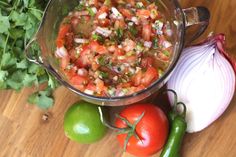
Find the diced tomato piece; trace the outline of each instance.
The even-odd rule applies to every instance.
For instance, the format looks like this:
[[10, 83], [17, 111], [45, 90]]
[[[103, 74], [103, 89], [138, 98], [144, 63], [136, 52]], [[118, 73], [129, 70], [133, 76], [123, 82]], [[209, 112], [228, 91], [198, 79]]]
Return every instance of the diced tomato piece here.
[[145, 41], [150, 41], [151, 39], [151, 25], [149, 24], [147, 24], [143, 26], [142, 32], [142, 36]]
[[96, 14], [95, 18], [98, 19], [99, 15], [103, 14], [104, 13], [108, 13], [109, 11], [109, 7], [105, 5], [103, 5], [98, 11]]
[[137, 9], [136, 15], [141, 18], [149, 18], [151, 12], [149, 10], [143, 9], [139, 9], [138, 11]]
[[141, 66], [145, 68], [153, 66], [154, 59], [150, 57], [145, 57], [147, 58], [143, 58], [141, 62]]
[[121, 89], [131, 87], [132, 83], [131, 82], [128, 82], [124, 83], [120, 83], [119, 86], [118, 84], [116, 88], [119, 89]]
[[101, 45], [96, 41], [91, 41], [89, 45], [90, 48], [92, 52], [95, 52], [100, 54], [104, 54], [108, 52], [107, 48], [105, 46]]
[[156, 4], [154, 3], [151, 4], [147, 6], [147, 9], [150, 10], [154, 9], [157, 10], [158, 9]]
[[86, 77], [81, 77], [83, 76], [75, 75], [77, 76], [73, 76], [70, 80], [71, 84], [76, 85], [83, 85], [87, 84], [88, 80]]
[[67, 79], [70, 79], [76, 75], [77, 75], [76, 70], [77, 72], [77, 67], [75, 66], [69, 69], [65, 69], [64, 71], [65, 75], [69, 78]]
[[64, 45], [65, 41], [65, 37], [67, 33], [71, 31], [71, 25], [69, 24], [62, 24], [59, 29], [59, 31], [58, 36], [56, 41], [57, 45], [58, 48], [62, 47]]
[[120, 29], [118, 28], [124, 29], [126, 26], [126, 24], [124, 20], [122, 19], [118, 20], [116, 20], [114, 26], [115, 29]]
[[64, 38], [66, 34], [67, 33], [71, 31], [71, 25], [69, 24], [62, 24], [60, 27], [58, 35], [59, 38]]
[[57, 37], [56, 44], [58, 48], [65, 46], [64, 45], [64, 39], [58, 38]]
[[65, 43], [64, 43], [67, 50], [69, 50], [73, 49], [74, 38], [74, 34], [71, 32], [72, 33], [67, 33], [65, 36]]
[[95, 92], [96, 90], [96, 85], [93, 83], [91, 82], [90, 81], [86, 87], [86, 89], [90, 90]]
[[123, 49], [127, 52], [131, 51], [135, 48], [136, 44], [133, 40], [129, 39], [126, 39], [123, 43]]
[[135, 0], [126, 0], [130, 5], [131, 3], [131, 6], [135, 6]]
[[145, 86], [141, 84], [140, 86], [139, 84], [138, 88], [137, 86], [134, 92], [137, 92], [142, 90], [145, 89]]
[[137, 59], [137, 56], [135, 55], [131, 55], [133, 56], [126, 56], [126, 60], [125, 58], [124, 62], [132, 64], [132, 63], [136, 63]]
[[142, 72], [140, 69], [133, 77], [132, 75], [132, 79], [131, 79], [134, 85], [135, 86], [139, 86], [141, 84], [142, 76], [143, 78]]
[[91, 51], [88, 45], [84, 45], [86, 46], [83, 46], [82, 50], [80, 51], [80, 55], [76, 61], [76, 65], [79, 67], [87, 67], [90, 63], [91, 65], [91, 60], [93, 56], [92, 57]]
[[129, 10], [124, 8], [120, 8], [119, 10], [123, 16], [129, 19], [131, 19], [133, 15], [131, 11]]
[[101, 79], [97, 78], [95, 81], [97, 91], [100, 93], [104, 88], [105, 87], [104, 83]]
[[99, 19], [98, 21], [98, 25], [104, 27], [106, 27], [110, 25], [110, 20], [106, 18], [104, 19]]
[[94, 61], [93, 63], [92, 61], [91, 67], [93, 71], [95, 71], [99, 68], [99, 64], [98, 64]]
[[111, 52], [115, 52], [117, 48], [115, 45], [112, 45], [107, 48], [109, 52], [110, 51]]
[[144, 76], [146, 77], [143, 77], [141, 82], [144, 86], [148, 86], [149, 85], [155, 80], [158, 78], [158, 74], [156, 69], [153, 67], [148, 67], [147, 71], [144, 73]]
[[66, 69], [69, 64], [70, 60], [69, 56], [66, 56], [61, 58], [60, 66], [63, 70]]

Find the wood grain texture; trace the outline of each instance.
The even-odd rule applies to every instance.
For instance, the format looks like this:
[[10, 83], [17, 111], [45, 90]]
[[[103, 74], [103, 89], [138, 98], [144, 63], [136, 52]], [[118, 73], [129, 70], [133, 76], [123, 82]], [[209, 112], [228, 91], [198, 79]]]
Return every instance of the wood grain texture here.
[[[123, 153], [121, 148], [119, 148], [118, 143], [113, 132], [109, 131], [107, 135], [100, 141], [94, 144], [88, 145], [83, 145], [70, 141], [64, 136], [63, 127], [63, 116], [68, 107], [79, 99], [77, 96], [63, 87], [60, 87], [55, 93], [56, 102], [53, 108], [48, 111], [44, 111], [34, 106], [27, 104], [27, 98], [30, 93], [32, 93], [33, 89], [24, 89], [18, 93], [10, 91], [0, 91], [0, 144], [0, 157], [133, 157], [127, 153]], [[232, 157], [236, 157], [236, 135], [235, 137], [236, 127], [235, 123], [236, 117], [236, 97], [235, 95], [229, 107], [223, 115], [209, 127], [202, 132], [191, 134], [187, 134], [185, 138], [181, 153], [183, 157], [224, 157], [222, 156]], [[183, 8], [200, 5], [205, 6], [210, 9], [212, 15], [211, 18], [210, 25], [202, 38], [207, 36], [209, 32], [222, 33], [226, 34], [226, 41], [227, 45], [226, 50], [236, 59], [236, 1], [232, 0], [198, 0], [194, 1], [186, 0], [181, 0], [181, 4]], [[42, 120], [42, 116], [45, 112], [49, 114], [49, 120], [45, 122]], [[154, 157], [158, 157], [159, 153], [152, 156]]]

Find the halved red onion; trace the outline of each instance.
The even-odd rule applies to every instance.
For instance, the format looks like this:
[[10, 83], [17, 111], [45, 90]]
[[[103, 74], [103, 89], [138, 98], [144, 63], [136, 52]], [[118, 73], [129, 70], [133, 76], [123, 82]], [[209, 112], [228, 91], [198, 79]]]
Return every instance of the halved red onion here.
[[[228, 106], [234, 94], [235, 88], [235, 82], [236, 80], [235, 75], [236, 69], [235, 63], [228, 55], [224, 49], [225, 36], [222, 34], [210, 37], [204, 42], [198, 45], [190, 47], [184, 49], [182, 54], [174, 70], [173, 74], [167, 84], [168, 88], [176, 91], [180, 100], [186, 104], [187, 110], [186, 120], [188, 124], [187, 131], [190, 132], [196, 132], [202, 130], [208, 126], [221, 116]], [[169, 98], [173, 103], [173, 96], [169, 93]]]

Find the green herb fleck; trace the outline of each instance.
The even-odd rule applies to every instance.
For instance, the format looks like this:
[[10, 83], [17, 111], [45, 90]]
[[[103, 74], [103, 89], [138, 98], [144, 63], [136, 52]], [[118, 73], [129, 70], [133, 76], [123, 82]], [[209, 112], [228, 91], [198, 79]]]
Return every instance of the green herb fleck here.
[[88, 11], [90, 16], [95, 16], [95, 12], [91, 9], [93, 8], [87, 7], [87, 11]]
[[142, 2], [137, 2], [136, 4], [136, 8], [140, 9], [144, 8], [144, 6]]
[[158, 43], [159, 41], [157, 37], [155, 37], [152, 41], [153, 48], [156, 49], [159, 47]]
[[96, 40], [100, 42], [100, 43], [104, 43], [105, 39], [104, 37], [96, 34], [93, 34], [92, 37], [93, 40]]
[[124, 34], [123, 29], [119, 28], [116, 30], [116, 33], [117, 39], [119, 42], [122, 41], [123, 37]]
[[75, 10], [82, 11], [85, 7], [86, 6], [82, 3], [79, 4], [79, 5], [75, 7]]
[[138, 30], [134, 27], [136, 26], [129, 26], [128, 31], [129, 29], [129, 31], [132, 35], [133, 36], [135, 37], [138, 33]]
[[170, 54], [168, 50], [163, 50], [163, 54], [168, 57], [170, 56]]
[[109, 77], [108, 73], [106, 72], [101, 71], [100, 70], [99, 75], [101, 78], [101, 79], [105, 79]]
[[106, 60], [105, 56], [100, 56], [98, 59], [98, 63], [103, 66], [106, 65]]

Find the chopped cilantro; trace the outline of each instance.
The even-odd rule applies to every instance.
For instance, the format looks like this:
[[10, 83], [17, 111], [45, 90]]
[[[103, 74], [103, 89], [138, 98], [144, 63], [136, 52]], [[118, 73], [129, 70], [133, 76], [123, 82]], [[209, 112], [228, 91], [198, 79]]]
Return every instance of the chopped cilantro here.
[[118, 28], [116, 31], [117, 40], [120, 41], [122, 41], [124, 33], [123, 30], [124, 29]]
[[133, 26], [129, 26], [128, 31], [129, 29], [129, 31], [134, 37], [138, 34], [138, 30], [136, 29], [134, 25]]
[[90, 16], [95, 16], [95, 12], [91, 9], [93, 8], [87, 7], [87, 11], [88, 11]]
[[79, 5], [75, 7], [75, 10], [82, 11], [85, 7], [86, 6], [82, 3], [79, 4]]
[[136, 4], [136, 8], [140, 9], [144, 8], [144, 6], [142, 2], [137, 2]]
[[155, 37], [152, 41], [153, 48], [156, 49], [159, 47], [158, 43], [159, 41], [157, 37]]
[[109, 76], [107, 72], [100, 71], [99, 73], [99, 77], [100, 75], [101, 79], [105, 79], [109, 77], [107, 76]]
[[165, 56], [169, 57], [170, 55], [169, 51], [168, 50], [164, 50], [163, 53]]
[[104, 43], [105, 39], [103, 36], [97, 34], [93, 34], [92, 37], [93, 40], [96, 40], [100, 42], [100, 43]]
[[98, 63], [101, 65], [106, 65], [106, 60], [105, 56], [102, 56], [98, 58]]

